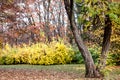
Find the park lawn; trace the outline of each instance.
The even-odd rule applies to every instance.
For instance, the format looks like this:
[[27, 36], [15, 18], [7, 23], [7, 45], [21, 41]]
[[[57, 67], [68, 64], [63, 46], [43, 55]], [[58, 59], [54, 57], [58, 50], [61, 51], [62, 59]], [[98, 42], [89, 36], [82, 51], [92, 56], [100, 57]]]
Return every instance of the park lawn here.
[[[75, 80], [84, 80], [82, 79], [89, 80], [84, 78], [85, 68], [83, 64], [73, 64], [59, 65], [51, 65], [47, 66], [41, 65], [32, 65], [20, 64], [18, 65], [0, 65], [0, 69], [19, 69], [17, 70], [21, 69], [32, 70], [36, 70], [40, 71], [38, 70], [51, 71], [55, 71], [59, 73], [60, 72], [64, 72], [77, 74], [79, 76], [78, 79]], [[120, 80], [120, 67], [118, 66], [108, 66], [105, 71], [106, 72], [104, 72], [106, 76], [105, 75], [105, 80]], [[92, 79], [91, 79], [90, 80], [93, 80], [95, 79]], [[100, 80], [98, 79], [96, 79], [96, 80]]]
[[71, 72], [84, 75], [84, 65], [80, 64], [82, 65], [78, 64], [73, 64], [59, 65], [46, 65], [48, 66], [42, 65], [28, 65], [24, 64], [20, 64], [18, 65], [0, 65], [0, 68], [11, 69], [31, 69], [35, 70], [33, 69], [40, 70], [47, 70], [52, 71], [56, 71], [60, 72], [58, 71], [63, 72]]

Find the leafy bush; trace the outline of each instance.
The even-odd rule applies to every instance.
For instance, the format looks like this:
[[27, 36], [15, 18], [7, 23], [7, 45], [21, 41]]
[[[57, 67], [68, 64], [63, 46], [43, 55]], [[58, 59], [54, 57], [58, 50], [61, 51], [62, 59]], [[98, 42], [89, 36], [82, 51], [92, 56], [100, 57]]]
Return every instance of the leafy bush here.
[[68, 44], [64, 44], [64, 42], [60, 41], [62, 42], [58, 42], [54, 41], [50, 43], [40, 43], [34, 44], [30, 46], [26, 45], [23, 45], [23, 47], [12, 47], [7, 44], [3, 50], [1, 50], [0, 59], [0, 64], [40, 64], [44, 65], [59, 64], [64, 64], [71, 63], [72, 59], [73, 59], [74, 51], [70, 45]]
[[13, 64], [14, 62], [14, 57], [12, 55], [8, 55], [7, 53], [7, 55], [5, 54], [3, 55], [1, 55], [0, 58], [0, 64]]
[[0, 56], [0, 64], [14, 64], [15, 58], [14, 59], [14, 54], [15, 54], [17, 49], [13, 47], [13, 49], [10, 45], [6, 44], [8, 45], [5, 45], [4, 49], [1, 49], [0, 52], [1, 53]]
[[[46, 65], [55, 64], [62, 64], [71, 63], [72, 57], [74, 55], [74, 51], [72, 50], [71, 46], [66, 45], [62, 42], [52, 42], [49, 44], [35, 44], [39, 47], [36, 47], [37, 48], [35, 52], [31, 53], [29, 57], [30, 61], [29, 59], [30, 62], [28, 63], [33, 64], [42, 64]], [[31, 46], [31, 47], [35, 47], [34, 46], [35, 45]], [[42, 49], [39, 49], [40, 48]]]
[[94, 47], [93, 48], [89, 48], [90, 53], [91, 51], [92, 57], [95, 63], [97, 63], [99, 58], [100, 52], [100, 48]]
[[5, 64], [5, 58], [7, 57], [3, 56], [0, 55], [0, 64]]
[[79, 51], [78, 49], [77, 51], [76, 49], [75, 54], [73, 58], [72, 63], [83, 64], [84, 62], [84, 61], [80, 52]]
[[113, 53], [109, 54], [107, 61], [107, 64], [110, 65], [120, 65], [120, 53], [116, 53], [112, 54]]
[[[93, 47], [89, 48], [89, 50], [92, 56], [95, 63], [97, 63], [99, 58], [100, 50], [101, 49], [96, 47]], [[78, 63], [83, 64], [84, 62], [84, 61], [81, 54], [77, 48], [75, 51], [75, 53], [74, 57], [72, 61], [74, 63]]]

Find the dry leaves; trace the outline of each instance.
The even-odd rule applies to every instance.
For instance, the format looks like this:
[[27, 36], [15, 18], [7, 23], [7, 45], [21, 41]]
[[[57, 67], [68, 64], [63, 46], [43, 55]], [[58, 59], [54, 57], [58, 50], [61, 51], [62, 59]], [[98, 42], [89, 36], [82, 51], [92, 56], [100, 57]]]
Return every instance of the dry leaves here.
[[79, 78], [79, 75], [75, 74], [75, 73], [61, 72], [54, 71], [42, 70], [37, 70], [23, 69], [0, 69], [0, 80], [76, 80], [74, 79]]

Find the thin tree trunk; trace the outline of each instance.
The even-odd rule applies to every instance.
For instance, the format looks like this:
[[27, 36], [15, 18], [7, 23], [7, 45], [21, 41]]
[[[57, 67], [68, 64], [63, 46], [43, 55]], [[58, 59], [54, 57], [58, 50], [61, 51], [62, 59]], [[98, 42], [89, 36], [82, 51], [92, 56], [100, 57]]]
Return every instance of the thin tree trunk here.
[[108, 14], [107, 16], [106, 14], [106, 18], [104, 32], [104, 36], [103, 41], [101, 54], [100, 59], [98, 66], [98, 71], [103, 70], [105, 68], [106, 64], [107, 55], [109, 55], [107, 53], [109, 49], [110, 45], [110, 40], [112, 29], [112, 25], [111, 21]]
[[81, 52], [82, 56], [84, 59], [86, 72], [85, 75], [85, 77], [90, 77], [88, 78], [95, 77], [93, 78], [97, 77], [101, 77], [100, 76], [97, 70], [96, 69], [95, 64], [94, 66], [94, 62], [90, 53], [87, 48], [84, 44], [82, 39], [78, 32], [77, 26], [76, 26], [74, 18], [73, 9], [73, 0], [64, 0], [65, 7], [70, 23], [70, 27], [75, 39], [75, 41], [78, 47], [80, 52]]
[[41, 5], [39, 1], [38, 4], [39, 12], [37, 13], [39, 17], [39, 22], [40, 24], [42, 19], [41, 18], [41, 10], [40, 5]]
[[50, 11], [49, 10], [51, 2], [51, 0], [46, 1], [48, 2], [48, 5], [46, 7], [45, 2], [44, 0], [43, 5], [46, 10], [45, 13], [45, 19], [44, 17], [45, 21], [45, 34], [48, 40], [48, 42], [51, 42], [52, 38], [51, 40], [51, 37], [49, 25], [49, 13]]

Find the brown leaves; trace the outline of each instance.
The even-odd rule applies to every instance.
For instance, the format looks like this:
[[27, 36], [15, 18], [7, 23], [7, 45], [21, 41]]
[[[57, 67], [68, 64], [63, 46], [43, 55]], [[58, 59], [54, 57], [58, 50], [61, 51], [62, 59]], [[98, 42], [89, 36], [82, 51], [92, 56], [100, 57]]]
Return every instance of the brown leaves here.
[[72, 79], [72, 80], [80, 77], [78, 76], [80, 75], [73, 74], [75, 73], [61, 72], [54, 71], [42, 70], [37, 70], [23, 69], [0, 69], [0, 80], [62, 80], [60, 79], [64, 80], [68, 80]]
[[[4, 32], [0, 35], [3, 35], [3, 38], [7, 40], [6, 41], [5, 43], [21, 43], [23, 42], [24, 44], [24, 41], [29, 42], [31, 41], [31, 43], [33, 42], [47, 40], [47, 38], [46, 34], [50, 34], [49, 35], [51, 39], [56, 37], [57, 40], [59, 36], [60, 35], [64, 36], [68, 35], [64, 32], [66, 32], [66, 28], [64, 27], [66, 24], [67, 20], [67, 16], [66, 16], [64, 7], [63, 0], [37, 0], [39, 1], [33, 0], [0, 0], [1, 1], [10, 1], [11, 4], [4, 4], [5, 2], [1, 4], [0, 5], [0, 23], [2, 23], [2, 27], [4, 27]], [[50, 3], [49, 8], [50, 9], [47, 9], [48, 3]], [[45, 3], [45, 4], [42, 3], [46, 2]], [[61, 34], [64, 33], [66, 34]], [[48, 30], [46, 29], [48, 28]], [[47, 25], [47, 28], [46, 27]], [[25, 37], [26, 36], [28, 37]]]

